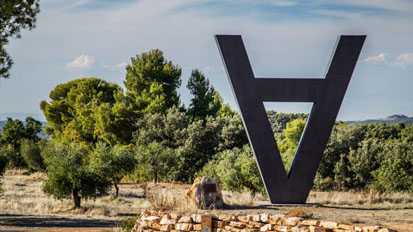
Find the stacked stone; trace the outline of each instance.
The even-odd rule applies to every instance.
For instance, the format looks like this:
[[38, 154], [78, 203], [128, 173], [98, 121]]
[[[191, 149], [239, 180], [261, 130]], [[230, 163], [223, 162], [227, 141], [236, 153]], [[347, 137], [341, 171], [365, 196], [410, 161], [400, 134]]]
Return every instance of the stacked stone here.
[[[387, 232], [394, 231], [387, 228], [383, 228], [379, 226], [360, 226], [344, 224], [332, 221], [310, 219], [306, 219], [298, 217], [286, 217], [282, 214], [263, 214], [256, 214], [243, 216], [225, 215], [212, 216], [212, 231], [222, 232], [226, 231], [245, 232], [273, 231], [278, 232], [345, 232], [349, 231], [364, 232]], [[138, 219], [132, 232], [142, 232], [169, 231], [173, 232], [178, 231], [201, 231], [201, 227], [202, 214], [183, 215], [178, 213], [169, 213], [158, 211], [145, 210], [141, 218]]]

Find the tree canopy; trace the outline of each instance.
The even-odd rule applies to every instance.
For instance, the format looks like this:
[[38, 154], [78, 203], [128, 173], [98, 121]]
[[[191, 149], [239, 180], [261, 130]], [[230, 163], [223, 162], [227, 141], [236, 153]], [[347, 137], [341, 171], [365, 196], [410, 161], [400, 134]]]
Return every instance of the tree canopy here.
[[40, 105], [41, 110], [43, 111], [49, 126], [45, 127], [45, 132], [53, 138], [63, 142], [75, 142], [86, 143], [91, 145], [99, 141], [103, 141], [110, 144], [119, 143], [127, 143], [132, 134], [133, 125], [133, 121], [125, 115], [124, 108], [120, 107], [117, 98], [122, 98], [123, 94], [122, 89], [116, 84], [107, 82], [98, 78], [81, 78], [58, 85], [50, 93], [51, 102], [49, 103], [43, 100]]
[[216, 92], [214, 88], [210, 85], [209, 81], [198, 69], [194, 69], [192, 72], [187, 84], [187, 87], [193, 96], [191, 103], [188, 109], [188, 114], [192, 121], [198, 120], [202, 119], [203, 120], [208, 116], [216, 116], [219, 111], [221, 107], [221, 103], [215, 96]]
[[155, 49], [145, 53], [143, 53], [131, 59], [131, 64], [126, 67], [126, 78], [124, 82], [126, 89], [126, 99], [129, 105], [134, 111], [137, 117], [142, 117], [144, 113], [164, 112], [170, 107], [179, 105], [180, 101], [177, 91], [181, 84], [181, 68], [164, 58], [162, 51]]
[[40, 12], [39, 5], [39, 0], [2, 0], [0, 3], [0, 77], [6, 78], [10, 77], [9, 72], [13, 64], [13, 62], [11, 58], [6, 51], [5, 47], [8, 43], [10, 38], [20, 38], [21, 34], [20, 33], [21, 29], [26, 29], [30, 30], [35, 27], [36, 19], [36, 15]]
[[39, 140], [38, 134], [41, 130], [41, 123], [33, 118], [28, 116], [25, 120], [25, 124], [21, 121], [17, 119], [14, 120], [9, 117], [1, 133], [0, 140], [0, 145], [4, 147], [6, 155], [8, 154], [12, 167], [26, 167], [26, 163], [21, 153], [21, 145], [23, 140], [27, 140], [35, 142]]
[[63, 144], [55, 144], [54, 148], [50, 150], [51, 161], [47, 168], [48, 178], [43, 185], [43, 191], [47, 194], [52, 196], [57, 199], [72, 198], [74, 203], [74, 207], [77, 208], [81, 206], [81, 200], [106, 195], [111, 185], [111, 181], [106, 175], [102, 175], [101, 171], [91, 167], [89, 162], [87, 149], [76, 144], [65, 145]]

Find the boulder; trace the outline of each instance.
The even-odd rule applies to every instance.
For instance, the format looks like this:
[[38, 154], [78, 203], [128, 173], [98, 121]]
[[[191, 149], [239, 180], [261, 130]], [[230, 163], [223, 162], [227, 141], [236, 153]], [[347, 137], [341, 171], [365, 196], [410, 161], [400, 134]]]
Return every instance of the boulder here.
[[217, 182], [211, 178], [207, 177], [203, 177], [201, 178], [196, 178], [193, 184], [190, 189], [186, 191], [185, 196], [190, 199], [201, 209], [216, 209], [223, 208], [224, 204], [221, 190]]

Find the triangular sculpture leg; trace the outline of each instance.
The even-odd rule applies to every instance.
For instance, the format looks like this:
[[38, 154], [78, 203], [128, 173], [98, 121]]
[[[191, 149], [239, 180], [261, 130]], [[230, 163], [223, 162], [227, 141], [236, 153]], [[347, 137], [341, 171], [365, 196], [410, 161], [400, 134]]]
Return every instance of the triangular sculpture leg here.
[[[240, 110], [250, 143], [254, 152], [261, 175], [271, 203], [276, 204], [301, 204], [305, 203], [312, 186], [319, 165], [349, 83], [363, 45], [365, 40], [366, 36], [340, 36], [336, 45], [336, 49], [331, 59], [327, 73], [324, 79], [299, 79], [277, 78], [255, 78], [241, 37], [237, 35], [216, 35], [215, 37], [238, 105]], [[263, 103], [263, 102], [314, 102], [313, 106], [300, 142], [289, 174], [286, 174]]]

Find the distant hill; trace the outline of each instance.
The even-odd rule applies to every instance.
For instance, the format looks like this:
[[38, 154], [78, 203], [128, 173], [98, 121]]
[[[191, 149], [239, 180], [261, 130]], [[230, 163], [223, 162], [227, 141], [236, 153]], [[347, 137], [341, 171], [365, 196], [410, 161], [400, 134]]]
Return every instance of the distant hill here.
[[359, 121], [347, 121], [347, 123], [354, 124], [381, 124], [379, 123], [394, 124], [403, 123], [407, 125], [412, 125], [413, 123], [413, 117], [407, 117], [409, 116], [395, 114], [388, 117], [377, 119], [371, 119]]

